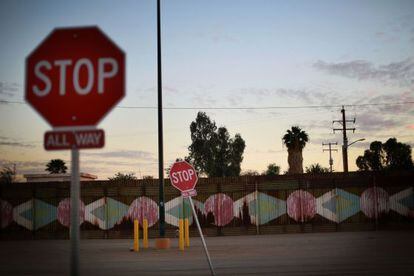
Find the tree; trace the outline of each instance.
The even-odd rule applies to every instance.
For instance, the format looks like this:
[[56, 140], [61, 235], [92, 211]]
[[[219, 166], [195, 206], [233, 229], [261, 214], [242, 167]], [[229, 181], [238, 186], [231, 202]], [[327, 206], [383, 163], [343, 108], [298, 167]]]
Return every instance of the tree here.
[[48, 162], [45, 170], [49, 172], [51, 174], [55, 174], [66, 173], [67, 169], [67, 168], [64, 161], [60, 159], [53, 159]]
[[[171, 168], [173, 164], [170, 165], [170, 166], [165, 169], [167, 179], [168, 178], [169, 178]], [[187, 157], [183, 159], [181, 158], [176, 158], [175, 162], [186, 161], [190, 163], [190, 159], [189, 161], [188, 157]]]
[[272, 176], [281, 174], [280, 173], [280, 166], [278, 166], [274, 163], [272, 163], [267, 166], [267, 169], [264, 174], [267, 176]]
[[124, 181], [137, 180], [137, 176], [136, 178], [135, 173], [128, 173], [124, 174], [124, 173], [119, 172], [115, 174], [114, 177], [109, 177], [108, 179], [112, 181]]
[[294, 174], [303, 173], [303, 162], [302, 151], [309, 139], [308, 134], [304, 131], [303, 131], [297, 126], [292, 126], [291, 130], [287, 130], [287, 132], [282, 139], [288, 150], [288, 161], [289, 167], [288, 174]]
[[247, 170], [245, 171], [244, 171], [240, 174], [243, 176], [258, 176], [260, 175], [259, 172], [258, 172], [254, 170]]
[[383, 146], [385, 152], [386, 158], [387, 169], [392, 170], [406, 170], [413, 169], [414, 167], [411, 152], [411, 146], [400, 142], [397, 142], [397, 138], [389, 138]]
[[409, 170], [414, 168], [411, 153], [411, 149], [410, 145], [399, 142], [398, 143], [396, 138], [390, 138], [384, 143], [379, 141], [375, 141], [370, 144], [370, 148], [365, 151], [363, 156], [359, 156], [356, 160], [356, 164], [360, 170], [367, 171], [401, 170]]
[[226, 128], [222, 127], [217, 128], [216, 123], [209, 118], [204, 112], [198, 112], [196, 119], [190, 125], [191, 136], [192, 144], [188, 147], [189, 151], [189, 156], [185, 159], [194, 165], [197, 171], [210, 177], [235, 176], [240, 175], [241, 168], [240, 166], [243, 159], [243, 154], [245, 147], [245, 143], [240, 134], [236, 134], [234, 138], [231, 138]]
[[3, 184], [9, 184], [13, 182], [15, 174], [14, 172], [11, 168], [7, 167], [3, 167], [1, 171], [0, 172], [0, 183]]
[[326, 173], [330, 172], [329, 168], [322, 167], [319, 163], [315, 163], [317, 164], [312, 164], [308, 167], [305, 168], [306, 173], [318, 174], [319, 173]]

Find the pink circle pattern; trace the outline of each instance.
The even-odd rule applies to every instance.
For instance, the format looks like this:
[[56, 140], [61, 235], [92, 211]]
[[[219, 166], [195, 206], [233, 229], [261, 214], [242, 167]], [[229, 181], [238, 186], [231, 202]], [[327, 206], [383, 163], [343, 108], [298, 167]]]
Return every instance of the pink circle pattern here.
[[315, 216], [316, 212], [316, 201], [314, 196], [310, 193], [306, 191], [300, 190], [292, 192], [289, 196], [287, 200], [287, 212], [290, 217], [296, 221], [300, 222], [304, 222], [310, 220]]
[[232, 198], [223, 193], [219, 193], [211, 196], [206, 200], [204, 206], [205, 210], [205, 214], [212, 213], [214, 216], [216, 226], [223, 226], [231, 222], [234, 216], [233, 211], [233, 202]]
[[[57, 216], [58, 220], [63, 226], [68, 227], [70, 226], [70, 208], [71, 210], [70, 198], [65, 198], [64, 200], [60, 201], [60, 202], [57, 208]], [[84, 203], [80, 200], [79, 201], [80, 206], [79, 211], [80, 223], [81, 225], [84, 221], [85, 217], [85, 207]]]
[[8, 202], [3, 200], [0, 200], [0, 207], [1, 219], [1, 223], [0, 228], [4, 228], [6, 227], [12, 222], [13, 218], [13, 209], [12, 205]]
[[157, 203], [153, 200], [147, 197], [140, 197], [136, 199], [131, 203], [131, 204], [128, 211], [128, 217], [132, 220], [138, 219], [140, 225], [142, 225], [144, 217], [148, 220], [148, 227], [150, 227], [155, 224], [158, 220], [158, 207]]
[[361, 194], [360, 201], [360, 206], [362, 211], [367, 217], [371, 218], [375, 218], [377, 213], [379, 215], [383, 213], [387, 213], [389, 210], [389, 196], [387, 192], [383, 189], [379, 187], [373, 187], [367, 189]]

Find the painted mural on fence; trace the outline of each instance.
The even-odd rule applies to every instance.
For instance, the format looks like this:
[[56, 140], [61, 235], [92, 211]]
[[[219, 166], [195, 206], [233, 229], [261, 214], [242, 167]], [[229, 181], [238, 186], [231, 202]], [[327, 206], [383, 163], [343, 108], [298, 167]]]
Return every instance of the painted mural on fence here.
[[[414, 218], [414, 195], [412, 187], [405, 189], [390, 196], [385, 190], [379, 187], [372, 187], [363, 191], [361, 196], [336, 188], [316, 198], [309, 192], [301, 189], [293, 191], [288, 196], [286, 201], [262, 192], [255, 191], [235, 201], [229, 196], [224, 193], [213, 194], [206, 199], [204, 203], [193, 199], [198, 214], [207, 218], [212, 217], [211, 223], [217, 226], [224, 226], [228, 224], [235, 218], [243, 219], [247, 216], [250, 223], [258, 225], [262, 225], [270, 222], [285, 214], [297, 222], [310, 222], [317, 214], [335, 223], [340, 223], [359, 212], [371, 219], [375, 218], [392, 210], [403, 216]], [[126, 220], [139, 219], [140, 225], [145, 217], [147, 219], [150, 227], [158, 222], [158, 206], [156, 202], [146, 196], [142, 196], [137, 198], [129, 205], [109, 197], [99, 199], [87, 205], [80, 201], [80, 210], [79, 214], [81, 223], [88, 222], [95, 225], [104, 230], [110, 229]], [[5, 228], [14, 221], [29, 230], [36, 230], [56, 220], [65, 227], [70, 227], [70, 201], [68, 197], [59, 202], [57, 207], [38, 199], [33, 199], [13, 207], [8, 201], [0, 199], [1, 222], [0, 227]], [[166, 223], [177, 227], [179, 218], [189, 217], [191, 223], [193, 222], [189, 203], [181, 197], [177, 197], [166, 203]]]

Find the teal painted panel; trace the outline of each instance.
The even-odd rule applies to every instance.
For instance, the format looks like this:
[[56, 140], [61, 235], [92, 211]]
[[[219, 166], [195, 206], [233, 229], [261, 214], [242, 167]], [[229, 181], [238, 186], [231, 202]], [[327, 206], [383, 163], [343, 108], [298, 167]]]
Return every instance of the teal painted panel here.
[[413, 208], [414, 210], [414, 194], [411, 194], [406, 197], [401, 199], [400, 201], [399, 199], [399, 203], [403, 205], [412, 210]]
[[[258, 211], [259, 224], [264, 224], [269, 222], [286, 213], [286, 202], [277, 198], [268, 195], [263, 193], [258, 193], [257, 200], [253, 199], [249, 204], [249, 214], [257, 217], [256, 210]], [[256, 204], [258, 204], [258, 209], [256, 205]]]
[[107, 202], [105, 205], [105, 211], [107, 215], [107, 221], [106, 219], [107, 225], [107, 229], [108, 229], [112, 228], [115, 224], [122, 220], [123, 217], [127, 216], [129, 206], [124, 204], [124, 203], [118, 201], [111, 198], [107, 198]]
[[57, 207], [40, 200], [36, 199], [35, 200], [34, 202], [35, 206], [35, 230], [36, 230], [52, 222], [57, 219]]
[[180, 204], [178, 204], [172, 208], [166, 211], [169, 214], [179, 219], [187, 218], [191, 216], [191, 212], [192, 212], [190, 204], [187, 200], [184, 200], [184, 202]]
[[339, 222], [343, 221], [359, 212], [361, 210], [360, 207], [360, 197], [354, 194], [345, 191], [341, 189], [336, 189], [337, 207], [337, 214], [338, 220]]
[[26, 210], [20, 214], [20, 216], [30, 221], [34, 220], [33, 219], [33, 210], [32, 208], [27, 210]]
[[106, 219], [106, 210], [107, 205], [105, 205], [107, 204], [103, 205], [97, 208], [92, 211], [90, 212], [99, 219], [103, 221], [107, 220]]

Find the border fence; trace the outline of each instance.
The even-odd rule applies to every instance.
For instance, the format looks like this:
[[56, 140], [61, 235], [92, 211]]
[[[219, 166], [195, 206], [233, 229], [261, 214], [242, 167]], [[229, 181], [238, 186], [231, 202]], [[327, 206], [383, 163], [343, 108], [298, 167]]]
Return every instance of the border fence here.
[[[269, 176], [249, 176], [218, 178], [200, 178], [196, 187], [197, 195], [193, 199], [198, 217], [204, 232], [207, 236], [227, 235], [244, 235], [313, 232], [414, 229], [414, 172], [378, 173], [345, 173], [339, 173]], [[158, 233], [158, 179], [123, 181], [97, 181], [81, 182], [80, 225], [82, 238], [132, 238], [133, 230], [133, 220], [137, 218], [141, 226], [144, 218], [148, 219], [149, 237], [156, 237]], [[48, 182], [46, 183], [16, 183], [0, 186], [0, 239], [68, 239], [70, 220], [70, 182]], [[192, 219], [191, 208], [187, 200], [183, 200], [178, 191], [166, 179], [165, 188], [166, 235], [174, 238], [180, 218], [190, 218], [190, 233], [193, 237], [198, 235], [196, 227]]]

